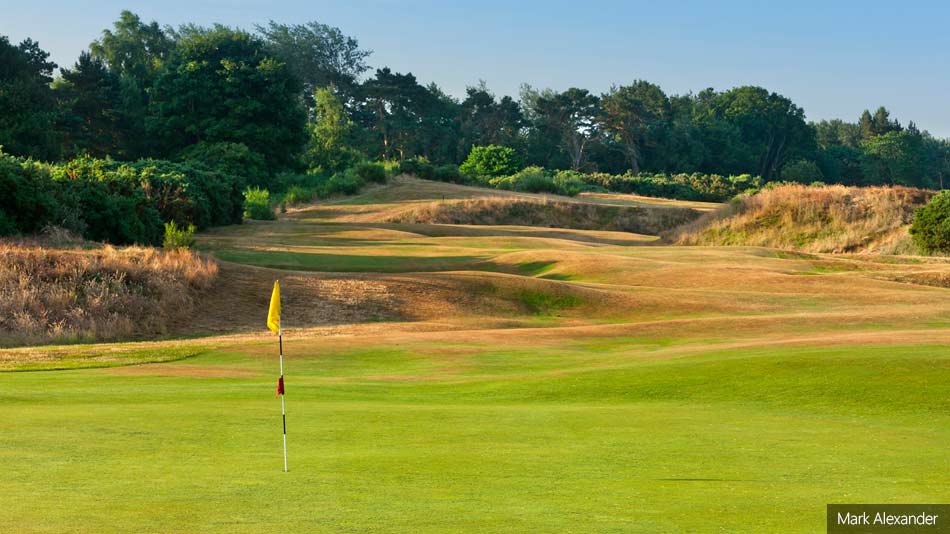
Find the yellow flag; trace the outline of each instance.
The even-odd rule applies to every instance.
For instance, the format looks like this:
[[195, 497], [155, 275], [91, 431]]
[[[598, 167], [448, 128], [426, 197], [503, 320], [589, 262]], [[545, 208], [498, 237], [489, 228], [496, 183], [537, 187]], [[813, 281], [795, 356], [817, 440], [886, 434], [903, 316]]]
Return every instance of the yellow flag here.
[[267, 326], [276, 334], [280, 333], [281, 327], [280, 317], [281, 312], [279, 282], [275, 281], [271, 298], [267, 321]]

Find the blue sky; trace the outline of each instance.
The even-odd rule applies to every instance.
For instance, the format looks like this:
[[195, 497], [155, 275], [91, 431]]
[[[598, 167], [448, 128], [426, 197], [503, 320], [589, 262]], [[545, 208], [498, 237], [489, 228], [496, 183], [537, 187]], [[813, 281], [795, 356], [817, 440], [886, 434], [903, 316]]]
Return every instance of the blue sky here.
[[909, 119], [940, 137], [950, 137], [950, 2], [811, 2], [634, 2], [582, 1], [508, 2], [488, 0], [478, 2], [367, 0], [340, 2], [303, 1], [195, 0], [66, 2], [61, 0], [0, 0], [0, 32], [17, 42], [28, 35], [40, 42], [59, 64], [72, 64], [84, 48], [126, 8], [160, 24], [219, 23], [248, 28], [271, 19], [291, 23], [315, 20], [339, 27], [373, 52], [370, 65], [412, 72], [424, 83], [434, 81], [451, 95], [462, 96], [466, 87], [484, 79], [495, 93], [516, 95], [521, 83], [561, 90], [575, 85], [597, 92], [637, 79], [647, 79], [674, 93], [756, 84], [785, 95], [804, 108], [810, 121], [835, 117], [854, 121], [863, 109], [884, 105], [905, 125]]

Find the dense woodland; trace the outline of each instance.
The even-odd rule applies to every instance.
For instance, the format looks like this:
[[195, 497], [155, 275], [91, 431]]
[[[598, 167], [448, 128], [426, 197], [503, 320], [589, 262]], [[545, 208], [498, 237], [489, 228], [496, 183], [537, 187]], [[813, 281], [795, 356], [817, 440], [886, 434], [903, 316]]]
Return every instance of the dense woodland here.
[[[242, 192], [247, 185], [282, 192], [307, 185], [311, 190], [349, 192], [376, 174], [364, 168], [362, 177], [340, 173], [366, 161], [392, 162], [441, 180], [466, 181], [458, 166], [472, 168], [473, 148], [492, 147], [509, 160], [503, 165], [511, 175], [527, 166], [522, 177], [493, 177], [481, 184], [512, 188], [561, 176], [554, 193], [576, 184], [624, 191], [704, 199], [723, 199], [747, 186], [779, 181], [838, 183], [848, 185], [896, 184], [942, 189], [950, 175], [950, 142], [893, 119], [885, 108], [864, 112], [854, 123], [842, 120], [807, 122], [804, 110], [780, 94], [754, 86], [670, 96], [655, 84], [637, 79], [598, 95], [580, 87], [559, 91], [522, 86], [520, 95], [496, 97], [484, 82], [470, 88], [462, 101], [410, 74], [370, 68], [371, 52], [336, 28], [314, 22], [298, 25], [271, 23], [246, 30], [220, 26], [163, 27], [126, 11], [69, 66], [58, 68], [37, 42], [28, 39], [16, 45], [0, 35], [0, 229], [0, 233], [35, 231], [43, 222], [76, 227], [89, 234], [88, 197], [103, 194], [134, 199], [111, 211], [156, 212], [148, 218], [205, 226], [240, 221]], [[154, 232], [102, 230], [92, 236], [122, 242], [155, 242]], [[35, 199], [22, 197], [32, 187]]]

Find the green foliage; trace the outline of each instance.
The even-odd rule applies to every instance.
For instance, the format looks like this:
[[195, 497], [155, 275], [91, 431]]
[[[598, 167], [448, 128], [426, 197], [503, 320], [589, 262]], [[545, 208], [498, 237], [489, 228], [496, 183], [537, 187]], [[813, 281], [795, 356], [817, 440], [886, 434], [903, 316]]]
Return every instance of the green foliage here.
[[53, 87], [60, 110], [59, 125], [63, 132], [63, 152], [70, 155], [88, 154], [98, 157], [120, 154], [123, 127], [121, 113], [119, 108], [121, 87], [119, 78], [114, 72], [110, 71], [102, 60], [83, 51], [73, 69], [62, 69], [60, 78], [55, 81]]
[[56, 204], [52, 182], [47, 168], [35, 163], [21, 160], [0, 152], [0, 235], [38, 232], [45, 225], [55, 220]]
[[314, 105], [312, 117], [308, 125], [310, 135], [305, 154], [306, 165], [312, 170], [335, 172], [349, 167], [361, 157], [358, 151], [350, 147], [354, 127], [341, 100], [330, 87], [323, 87], [316, 90], [313, 95]]
[[584, 180], [584, 174], [573, 171], [564, 170], [558, 172], [554, 175], [552, 180], [559, 194], [569, 196], [575, 196], [581, 192], [592, 188]]
[[253, 151], [243, 143], [221, 142], [200, 142], [186, 148], [179, 152], [178, 159], [182, 161], [198, 163], [209, 169], [219, 172], [234, 181], [262, 187], [270, 184], [269, 172], [264, 157]]
[[435, 175], [435, 167], [425, 158], [421, 157], [407, 158], [400, 163], [399, 169], [401, 173], [412, 175], [424, 179], [433, 179]]
[[494, 145], [486, 146], [473, 146], [467, 158], [459, 168], [462, 173], [478, 177], [495, 177], [511, 175], [519, 171], [523, 166], [517, 154], [512, 148]]
[[56, 185], [59, 214], [68, 229], [73, 230], [91, 240], [122, 244], [134, 243], [156, 245], [161, 242], [163, 225], [160, 213], [141, 185], [138, 175], [129, 167], [114, 168], [112, 161], [81, 157], [60, 166], [51, 167], [51, 175]]
[[256, 29], [264, 38], [268, 51], [287, 64], [296, 77], [303, 82], [308, 93], [312, 92], [314, 88], [331, 86], [343, 90], [351, 90], [360, 74], [368, 70], [365, 60], [372, 52], [360, 49], [356, 39], [343, 34], [340, 29], [316, 22], [294, 25], [279, 24], [271, 20], [267, 26], [257, 25]]
[[444, 182], [459, 183], [466, 183], [466, 177], [461, 172], [459, 166], [448, 164], [435, 167], [433, 173], [433, 179]]
[[585, 175], [584, 181], [588, 184], [601, 187], [609, 191], [647, 196], [685, 200], [720, 202], [727, 200], [738, 194], [761, 187], [763, 183], [762, 179], [747, 174], [735, 176], [710, 175], [694, 173], [669, 175], [663, 174], [626, 174], [622, 175], [594, 174]]
[[548, 193], [557, 194], [558, 190], [552, 178], [546, 174], [544, 169], [539, 167], [527, 167], [512, 175], [503, 177], [498, 177], [494, 178], [489, 181], [491, 185], [500, 189], [504, 189], [522, 192], [539, 193]]
[[58, 65], [48, 60], [49, 54], [41, 49], [35, 41], [27, 39], [14, 47], [5, 36], [0, 35], [0, 147], [12, 155], [32, 157], [50, 161], [58, 156], [59, 145], [54, 124], [57, 113], [53, 94], [50, 88], [53, 72]]
[[206, 29], [192, 26], [181, 29], [175, 54], [162, 65], [151, 91], [148, 123], [150, 131], [161, 144], [165, 153], [174, 154], [200, 141], [211, 143], [240, 143], [262, 156], [270, 172], [293, 166], [302, 150], [305, 139], [306, 114], [299, 98], [300, 86], [285, 64], [268, 56], [260, 39], [242, 31], [220, 26]]
[[161, 160], [142, 160], [131, 163], [108, 162], [107, 168], [124, 175], [139, 186], [161, 214], [163, 220], [194, 224], [200, 229], [215, 226], [241, 223], [244, 181], [237, 177], [227, 175], [195, 162], [172, 162]]
[[910, 230], [913, 241], [922, 252], [930, 254], [935, 253], [950, 254], [950, 191], [944, 191], [932, 198], [928, 204], [916, 210]]
[[249, 186], [244, 193], [244, 217], [249, 219], [262, 220], [274, 220], [276, 217], [270, 202], [270, 194], [268, 190]]
[[175, 221], [170, 221], [164, 225], [165, 232], [164, 236], [163, 245], [164, 249], [189, 248], [193, 248], [195, 241], [193, 234], [196, 230], [195, 225], [191, 224], [186, 226], [179, 227]]
[[387, 178], [386, 168], [381, 164], [370, 162], [359, 162], [352, 170], [353, 174], [365, 183], [385, 183]]
[[817, 164], [811, 161], [800, 159], [783, 166], [781, 172], [781, 177], [783, 181], [807, 184], [813, 181], [820, 181], [823, 177], [821, 171]]

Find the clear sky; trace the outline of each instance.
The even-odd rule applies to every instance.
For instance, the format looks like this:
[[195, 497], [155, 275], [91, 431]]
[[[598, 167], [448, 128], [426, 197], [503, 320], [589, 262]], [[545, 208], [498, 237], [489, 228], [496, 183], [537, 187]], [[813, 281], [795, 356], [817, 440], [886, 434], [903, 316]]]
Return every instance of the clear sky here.
[[164, 25], [220, 23], [248, 28], [271, 19], [294, 24], [313, 20], [339, 27], [373, 52], [369, 62], [374, 67], [388, 66], [399, 72], [411, 71], [422, 83], [435, 82], [451, 95], [462, 96], [466, 87], [484, 79], [496, 94], [516, 96], [521, 83], [561, 90], [575, 85], [597, 92], [641, 78], [657, 83], [669, 94], [754, 84], [785, 95], [804, 108], [809, 120], [840, 118], [855, 121], [863, 109], [885, 105], [904, 125], [910, 120], [939, 137], [950, 137], [950, 1], [797, 1], [793, 2], [663, 1], [507, 1], [483, 0], [476, 2], [369, 0], [329, 1], [195, 0], [128, 1], [0, 0], [0, 32], [17, 42], [28, 36], [36, 39], [60, 65], [73, 64], [79, 53], [126, 8]]

